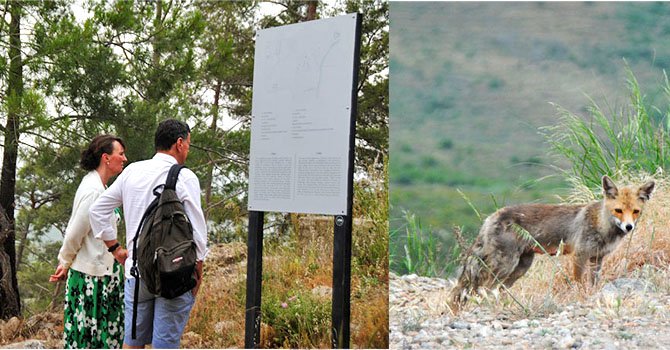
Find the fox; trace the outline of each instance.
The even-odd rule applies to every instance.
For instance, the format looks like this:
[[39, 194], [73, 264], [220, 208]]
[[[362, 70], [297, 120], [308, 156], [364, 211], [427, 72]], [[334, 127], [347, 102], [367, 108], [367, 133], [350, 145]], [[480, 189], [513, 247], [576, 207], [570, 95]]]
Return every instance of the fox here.
[[650, 198], [655, 186], [654, 181], [650, 181], [638, 187], [630, 186], [620, 188], [605, 174], [601, 180], [602, 184], [603, 200], [577, 205], [523, 204], [501, 208], [486, 218], [471, 249], [471, 254], [465, 258], [459, 277], [449, 296], [448, 306], [456, 314], [465, 305], [469, 294], [478, 291], [480, 287], [491, 289], [502, 285], [509, 288], [528, 271], [536, 254], [571, 254], [573, 259], [572, 279], [582, 284], [584, 272], [587, 267], [591, 269], [590, 280], [594, 285], [597, 281], [604, 256], [614, 251], [623, 238], [634, 230], [643, 208]]

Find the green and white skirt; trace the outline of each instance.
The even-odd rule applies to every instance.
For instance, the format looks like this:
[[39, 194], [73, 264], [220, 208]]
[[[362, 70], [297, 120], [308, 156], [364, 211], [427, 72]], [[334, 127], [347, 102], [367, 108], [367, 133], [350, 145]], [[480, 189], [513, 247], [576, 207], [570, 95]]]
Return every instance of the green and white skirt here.
[[121, 348], [124, 336], [124, 285], [123, 281], [124, 267], [115, 261], [112, 276], [92, 276], [69, 268], [66, 286], [64, 320], [64, 348], [89, 348], [93, 349], [112, 348]]

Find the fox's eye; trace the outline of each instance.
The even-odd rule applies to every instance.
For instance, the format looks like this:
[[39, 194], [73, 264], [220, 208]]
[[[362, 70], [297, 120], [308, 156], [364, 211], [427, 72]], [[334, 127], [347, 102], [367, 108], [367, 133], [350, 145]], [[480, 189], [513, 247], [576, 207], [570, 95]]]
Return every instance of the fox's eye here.
[[633, 214], [639, 214], [640, 212], [640, 210], [636, 209], [634, 211], [633, 209]]
[[615, 211], [615, 212], [620, 214], [623, 213], [622, 209], [617, 209], [619, 208], [613, 210]]

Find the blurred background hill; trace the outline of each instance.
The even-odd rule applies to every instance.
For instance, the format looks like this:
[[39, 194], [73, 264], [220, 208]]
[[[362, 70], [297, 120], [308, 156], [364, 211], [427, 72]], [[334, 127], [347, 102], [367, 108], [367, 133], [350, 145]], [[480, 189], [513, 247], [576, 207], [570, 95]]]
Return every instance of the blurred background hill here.
[[[585, 115], [592, 101], [607, 110], [615, 110], [628, 101], [626, 66], [635, 74], [648, 104], [664, 106], [662, 91], [663, 71], [670, 67], [670, 3], [437, 3], [391, 2], [390, 74], [393, 82], [390, 87], [390, 199], [391, 252], [395, 270], [399, 270], [398, 257], [403, 254], [407, 221], [403, 218], [405, 210], [413, 213], [426, 231], [435, 233], [436, 240], [448, 250], [454, 243], [451, 232], [453, 226], [463, 227], [465, 234], [471, 237], [477, 233], [480, 221], [464, 196], [485, 216], [504, 205], [525, 202], [556, 202], [569, 191], [558, 169], [566, 166], [566, 160], [552, 154], [540, 127], [556, 125], [558, 120], [557, 105], [576, 114]], [[652, 118], [661, 121], [660, 113]]]

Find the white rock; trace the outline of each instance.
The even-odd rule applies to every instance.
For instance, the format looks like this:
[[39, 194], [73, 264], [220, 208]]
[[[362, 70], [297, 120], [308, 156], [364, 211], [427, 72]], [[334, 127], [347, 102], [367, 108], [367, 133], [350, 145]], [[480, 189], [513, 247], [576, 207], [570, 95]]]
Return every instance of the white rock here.
[[477, 334], [482, 337], [485, 338], [490, 337], [488, 336], [492, 335], [493, 331], [489, 326], [483, 325], [482, 327], [481, 325], [477, 331]]
[[523, 328], [528, 328], [529, 325], [529, 321], [527, 319], [523, 319], [523, 320], [516, 321], [514, 322], [512, 327], [516, 329]]
[[494, 320], [491, 325], [492, 325], [493, 329], [494, 329], [499, 331], [503, 329], [502, 323], [498, 320]]
[[573, 337], [569, 334], [566, 336], [561, 338], [558, 342], [558, 347], [563, 349], [567, 349], [572, 348], [572, 347], [575, 343], [575, 341]]

